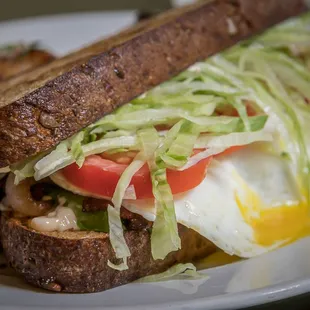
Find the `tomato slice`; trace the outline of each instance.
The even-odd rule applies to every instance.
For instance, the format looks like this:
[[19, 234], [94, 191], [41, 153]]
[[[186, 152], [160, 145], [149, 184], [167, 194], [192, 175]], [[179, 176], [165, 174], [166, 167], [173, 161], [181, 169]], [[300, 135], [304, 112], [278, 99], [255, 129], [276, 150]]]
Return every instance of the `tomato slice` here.
[[[71, 184], [88, 192], [104, 198], [110, 198], [113, 196], [116, 186], [121, 175], [127, 167], [129, 163], [123, 164], [118, 162], [125, 162], [117, 155], [117, 162], [102, 157], [98, 155], [88, 156], [81, 169], [75, 164], [73, 164], [63, 169], [62, 174]], [[184, 192], [192, 189], [198, 186], [203, 180], [206, 174], [206, 170], [212, 159], [212, 157], [203, 160], [195, 165], [183, 171], [167, 170], [167, 179], [173, 194]], [[144, 165], [133, 177], [130, 184], [134, 186], [137, 199], [142, 199], [153, 198], [152, 186], [149, 169], [147, 165]], [[196, 150], [194, 154], [199, 152], [202, 150]]]
[[[137, 153], [131, 151], [128, 155], [120, 154], [108, 155], [110, 154], [94, 155], [87, 157], [81, 169], [75, 163], [63, 169], [60, 173], [73, 185], [97, 196], [104, 198], [112, 198], [116, 187], [120, 177]], [[185, 170], [181, 171], [167, 169], [167, 179], [173, 194], [176, 194], [188, 191], [198, 186], [203, 180], [206, 174], [207, 168], [213, 157], [209, 157], [199, 162], [195, 165]], [[144, 165], [133, 177], [130, 184], [134, 186], [137, 199], [144, 199], [153, 198], [151, 178], [148, 166]], [[219, 155], [229, 154], [242, 148], [242, 146], [236, 146], [228, 149]], [[193, 155], [203, 151], [202, 149], [194, 150]]]

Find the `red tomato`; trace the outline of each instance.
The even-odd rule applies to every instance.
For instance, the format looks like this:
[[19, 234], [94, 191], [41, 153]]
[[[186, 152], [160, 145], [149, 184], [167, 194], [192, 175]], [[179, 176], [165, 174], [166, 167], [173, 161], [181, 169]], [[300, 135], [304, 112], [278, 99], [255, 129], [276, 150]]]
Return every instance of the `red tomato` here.
[[[101, 196], [104, 198], [111, 198], [113, 195], [120, 176], [124, 172], [130, 161], [121, 160], [119, 154], [116, 158], [117, 162], [104, 158], [98, 155], [88, 156], [81, 169], [75, 164], [73, 164], [63, 169], [62, 172], [63, 176], [72, 184], [91, 193]], [[207, 167], [211, 161], [212, 157], [203, 160], [188, 169], [183, 171], [167, 170], [167, 179], [173, 194], [184, 192], [197, 187], [205, 177]], [[134, 186], [137, 199], [153, 198], [152, 186], [149, 169], [147, 165], [144, 165], [133, 177], [130, 184]], [[199, 152], [202, 150], [196, 150], [194, 154]], [[118, 163], [119, 162], [126, 162], [126, 164]], [[111, 157], [114, 155], [107, 155]]]
[[[121, 175], [134, 158], [136, 154], [135, 152], [129, 152], [124, 154], [115, 154], [111, 155], [106, 153], [101, 155], [94, 155], [87, 157], [81, 169], [75, 164], [70, 165], [62, 170], [63, 176], [71, 183], [77, 187], [104, 198], [112, 198], [117, 184]], [[167, 169], [167, 179], [173, 194], [185, 192], [196, 187], [202, 182], [205, 177], [207, 168], [213, 157], [209, 157], [199, 162], [195, 165], [183, 171], [180, 171]], [[148, 166], [146, 164], [133, 176], [130, 185], [134, 185], [137, 199], [142, 199], [153, 198], [151, 178]], [[244, 146], [236, 146], [230, 148], [218, 155], [229, 154], [242, 148]], [[194, 155], [204, 150], [194, 150], [193, 155]]]

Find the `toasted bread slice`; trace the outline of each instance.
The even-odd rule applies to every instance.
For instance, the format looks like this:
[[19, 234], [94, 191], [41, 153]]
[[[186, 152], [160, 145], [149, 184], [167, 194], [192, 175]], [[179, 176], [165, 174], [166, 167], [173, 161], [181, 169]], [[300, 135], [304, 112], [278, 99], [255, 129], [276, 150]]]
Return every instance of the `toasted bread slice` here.
[[153, 87], [167, 80], [192, 64], [222, 50], [287, 18], [299, 14], [307, 9], [303, 0], [219, 0], [217, 1], [200, 1], [190, 6], [173, 10], [143, 22], [109, 39], [101, 41], [53, 62], [49, 65], [7, 83], [1, 86], [0, 108], [0, 168], [8, 165], [25, 159], [30, 156], [49, 149], [78, 131]]
[[153, 260], [151, 253], [150, 234], [147, 230], [135, 231], [125, 231], [125, 238], [132, 254], [128, 261], [129, 269], [121, 272], [107, 266], [108, 259], [115, 262], [114, 253], [109, 240], [108, 234], [92, 232], [75, 231], [40, 233], [29, 228], [26, 221], [9, 217], [9, 214], [4, 214], [2, 218], [1, 233], [4, 252], [9, 264], [30, 283], [38, 287], [59, 292], [86, 293], [102, 291], [131, 282], [145, 276], [162, 272], [177, 263], [191, 262], [197, 259], [205, 257], [216, 250], [215, 246], [209, 241], [194, 231], [179, 225], [179, 232], [182, 243], [182, 249], [171, 253], [163, 260]]
[[40, 49], [35, 45], [16, 44], [16, 45], [5, 46], [0, 48], [0, 83], [13, 77], [32, 70], [38, 67], [51, 62], [55, 57], [50, 53], [44, 50]]

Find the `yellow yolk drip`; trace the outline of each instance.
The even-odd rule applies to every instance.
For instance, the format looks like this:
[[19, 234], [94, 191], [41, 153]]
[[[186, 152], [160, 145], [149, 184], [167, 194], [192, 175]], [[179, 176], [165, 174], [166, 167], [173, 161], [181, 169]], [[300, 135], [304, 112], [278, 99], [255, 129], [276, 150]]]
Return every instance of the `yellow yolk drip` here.
[[289, 202], [283, 205], [267, 206], [257, 194], [251, 189], [247, 185], [243, 184], [246, 195], [241, 200], [240, 195], [236, 194], [236, 201], [243, 217], [247, 224], [251, 226], [254, 232], [255, 241], [260, 245], [265, 246], [271, 246], [277, 243], [281, 245], [287, 244], [310, 234], [310, 224], [309, 207], [304, 201], [296, 202]]
[[241, 260], [241, 258], [237, 256], [233, 256], [226, 253], [221, 250], [219, 250], [212, 254], [211, 254], [205, 258], [202, 259], [195, 262], [195, 265], [198, 270], [201, 270], [209, 268], [217, 267], [233, 263]]

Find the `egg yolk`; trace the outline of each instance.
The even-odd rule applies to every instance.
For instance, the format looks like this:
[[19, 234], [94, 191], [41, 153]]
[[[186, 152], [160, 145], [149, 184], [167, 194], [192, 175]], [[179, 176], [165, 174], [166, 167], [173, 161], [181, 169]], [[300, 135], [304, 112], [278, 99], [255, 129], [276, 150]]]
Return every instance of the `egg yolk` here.
[[247, 187], [243, 198], [242, 200], [238, 194], [235, 195], [237, 204], [246, 223], [251, 226], [254, 232], [255, 241], [262, 246], [271, 246], [278, 243], [281, 245], [287, 244], [297, 240], [310, 234], [310, 215], [309, 208], [306, 202], [302, 201], [293, 202], [291, 201], [281, 205], [275, 205], [269, 206], [264, 203], [257, 193], [245, 185]]
[[241, 259], [240, 257], [233, 255], [228, 254], [223, 251], [218, 249], [217, 251], [211, 254], [206, 257], [195, 262], [195, 265], [198, 270], [202, 270], [204, 269], [216, 267], [225, 265], [240, 261]]

